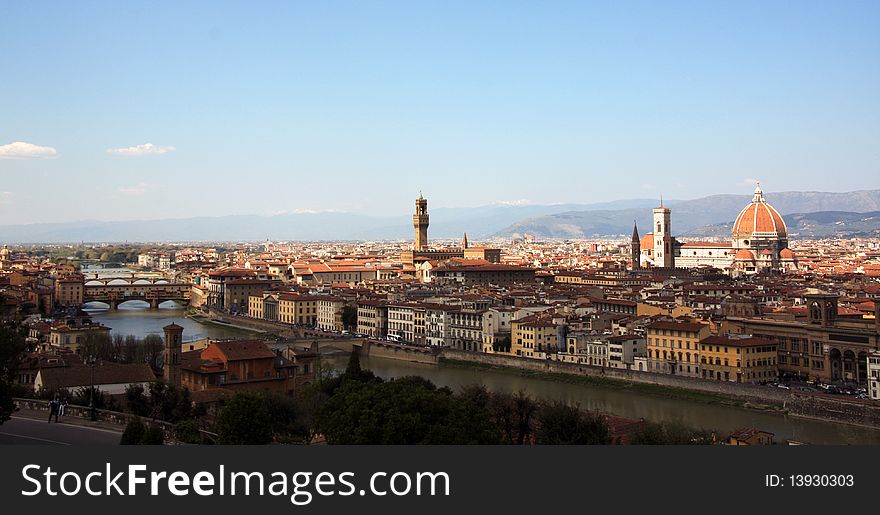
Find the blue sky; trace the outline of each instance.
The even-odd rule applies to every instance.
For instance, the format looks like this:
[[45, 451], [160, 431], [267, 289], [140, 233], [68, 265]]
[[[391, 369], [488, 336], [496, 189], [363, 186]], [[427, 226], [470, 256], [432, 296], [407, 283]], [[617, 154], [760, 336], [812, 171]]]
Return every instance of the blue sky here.
[[135, 219], [333, 209], [381, 214], [406, 213], [421, 188], [434, 206], [472, 206], [501, 202], [561, 203], [649, 197], [692, 198], [715, 193], [750, 193], [752, 179], [760, 179], [766, 191], [797, 190], [843, 191], [880, 188], [880, 1], [672, 2], [22, 2], [4, 1], [0, 13], [0, 217], [3, 224], [82, 219]]

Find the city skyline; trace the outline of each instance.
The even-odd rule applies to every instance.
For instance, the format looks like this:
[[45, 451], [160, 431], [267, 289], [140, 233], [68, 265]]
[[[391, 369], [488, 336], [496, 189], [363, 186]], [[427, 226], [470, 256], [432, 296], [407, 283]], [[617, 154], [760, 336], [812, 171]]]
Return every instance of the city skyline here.
[[231, 215], [339, 211], [384, 216], [402, 214], [416, 191], [430, 188], [435, 207], [578, 203], [640, 198], [690, 199], [717, 193], [748, 194], [758, 178], [769, 191], [850, 191], [879, 188], [877, 141], [880, 134], [880, 71], [875, 64], [880, 38], [872, 26], [880, 8], [876, 3], [799, 3], [797, 9], [753, 3], [731, 6], [639, 3], [618, 7], [563, 2], [551, 9], [535, 6], [426, 5], [333, 3], [316, 6], [275, 4], [257, 11], [244, 6], [194, 3], [167, 10], [145, 2], [119, 6], [96, 2], [77, 6], [10, 5], [0, 23], [0, 48], [7, 50], [9, 75], [0, 84], [0, 94], [13, 101], [0, 104], [0, 214], [5, 224], [92, 220], [140, 220]]

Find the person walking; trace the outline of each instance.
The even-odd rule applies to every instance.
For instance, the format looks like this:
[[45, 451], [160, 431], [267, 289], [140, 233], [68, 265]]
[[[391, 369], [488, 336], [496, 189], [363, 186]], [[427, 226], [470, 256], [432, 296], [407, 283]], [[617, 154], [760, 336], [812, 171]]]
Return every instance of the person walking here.
[[67, 398], [65, 398], [60, 402], [59, 411], [59, 416], [64, 417], [66, 413], [67, 409], [69, 403]]
[[58, 413], [60, 406], [58, 399], [54, 399], [49, 402], [49, 407], [50, 411], [48, 421], [50, 424], [54, 415], [55, 418], [55, 422], [58, 423]]

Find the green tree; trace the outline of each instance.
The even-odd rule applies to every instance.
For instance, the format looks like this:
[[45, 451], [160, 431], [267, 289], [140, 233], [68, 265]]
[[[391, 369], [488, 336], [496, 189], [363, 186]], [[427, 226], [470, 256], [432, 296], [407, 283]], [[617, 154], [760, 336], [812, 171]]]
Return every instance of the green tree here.
[[350, 305], [345, 305], [342, 310], [341, 317], [344, 328], [348, 330], [355, 330], [357, 326], [357, 307]]
[[15, 407], [13, 400], [13, 387], [20, 357], [25, 348], [24, 330], [21, 325], [16, 322], [4, 322], [0, 327], [0, 425], [10, 419]]
[[161, 427], [155, 425], [151, 425], [145, 430], [143, 435], [139, 443], [141, 445], [164, 445], [164, 433]]
[[601, 415], [585, 413], [576, 406], [570, 406], [561, 402], [555, 401], [542, 404], [537, 413], [537, 426], [535, 438], [537, 444], [561, 445], [583, 445], [610, 444], [611, 440], [607, 424]]
[[438, 388], [426, 379], [418, 377], [403, 377], [388, 382], [376, 381], [344, 381], [334, 394], [324, 405], [318, 417], [318, 428], [330, 444], [489, 444], [498, 442], [498, 430], [491, 426], [488, 412], [478, 394], [469, 394], [469, 398], [465, 400], [455, 395], [447, 388]]
[[194, 419], [189, 419], [177, 423], [175, 427], [175, 435], [177, 440], [184, 443], [193, 444], [198, 444], [203, 443], [198, 420]]
[[143, 438], [146, 431], [146, 427], [141, 420], [140, 417], [134, 416], [129, 421], [122, 435], [120, 442], [121, 445], [138, 445]]
[[219, 413], [216, 423], [216, 431], [218, 435], [218, 443], [223, 444], [252, 445], [267, 444], [271, 442], [272, 434], [272, 421], [264, 396], [258, 393], [250, 392], [236, 392]]
[[151, 411], [151, 403], [145, 394], [145, 390], [142, 384], [132, 384], [126, 387], [125, 392], [126, 404], [127, 410], [139, 416], [148, 416]]
[[712, 432], [700, 429], [694, 429], [678, 423], [660, 423], [646, 422], [641, 429], [635, 432], [630, 438], [629, 443], [632, 445], [708, 445], [713, 443]]

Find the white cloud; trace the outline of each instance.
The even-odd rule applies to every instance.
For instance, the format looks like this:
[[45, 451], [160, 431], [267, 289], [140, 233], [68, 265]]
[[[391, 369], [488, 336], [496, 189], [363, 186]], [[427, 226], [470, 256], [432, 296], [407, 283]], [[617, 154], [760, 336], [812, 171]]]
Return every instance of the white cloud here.
[[6, 191], [0, 191], [0, 205], [5, 205], [11, 203], [13, 199], [14, 195], [12, 192]]
[[117, 191], [121, 194], [128, 196], [139, 196], [144, 194], [148, 191], [155, 188], [155, 186], [144, 182], [141, 182], [131, 186], [127, 186], [119, 187]]
[[52, 158], [57, 157], [57, 151], [54, 147], [41, 146], [25, 142], [15, 142], [8, 144], [0, 145], [0, 159], [29, 159]]
[[129, 156], [156, 155], [168, 154], [176, 149], [172, 146], [157, 146], [150, 143], [145, 143], [145, 144], [129, 147], [115, 148], [107, 149], [107, 153], [116, 155]]
[[515, 199], [513, 200], [499, 200], [492, 202], [493, 205], [510, 206], [520, 206], [529, 205], [533, 202], [528, 199]]

